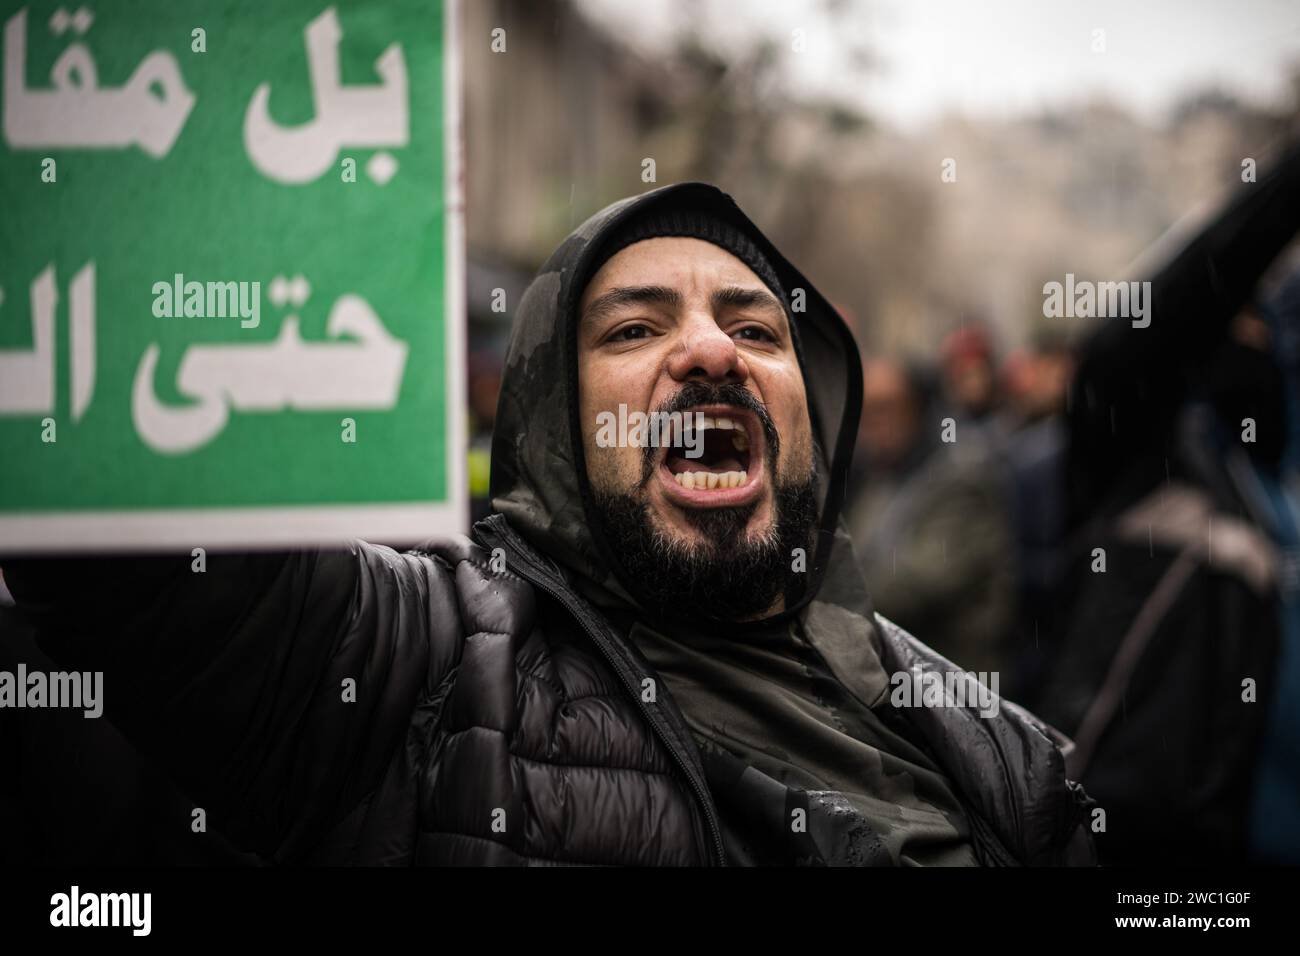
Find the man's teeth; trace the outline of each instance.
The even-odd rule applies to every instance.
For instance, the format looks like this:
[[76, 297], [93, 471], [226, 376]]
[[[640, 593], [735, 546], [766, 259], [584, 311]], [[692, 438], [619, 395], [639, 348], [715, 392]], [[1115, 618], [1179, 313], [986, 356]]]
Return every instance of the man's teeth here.
[[674, 477], [678, 484], [685, 488], [693, 490], [716, 489], [724, 489], [738, 487], [744, 484], [747, 479], [747, 471], [732, 471], [723, 473], [703, 472], [683, 472], [675, 474]]
[[739, 451], [746, 451], [749, 447], [748, 437], [742, 422], [722, 416], [701, 415], [697, 423], [701, 431], [705, 429], [714, 428], [731, 431], [733, 447]]

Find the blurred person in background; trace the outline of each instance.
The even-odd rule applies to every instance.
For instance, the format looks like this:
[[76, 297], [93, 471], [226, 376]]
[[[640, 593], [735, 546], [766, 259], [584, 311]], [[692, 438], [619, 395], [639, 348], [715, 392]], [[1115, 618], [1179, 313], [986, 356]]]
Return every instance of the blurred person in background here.
[[1009, 355], [1001, 373], [1006, 404], [999, 415], [993, 441], [1007, 484], [1017, 551], [1018, 589], [1012, 669], [1007, 692], [1032, 687], [1040, 678], [1045, 661], [1041, 636], [1054, 630], [1055, 597], [1063, 573], [1065, 518], [1065, 459], [1067, 436], [1064, 414], [1075, 363], [1073, 351], [1066, 336], [1041, 328], [1028, 346]]
[[1268, 344], [1280, 370], [1285, 423], [1281, 462], [1276, 469], [1256, 464], [1251, 470], [1257, 485], [1264, 525], [1282, 557], [1279, 577], [1280, 625], [1279, 651], [1274, 668], [1275, 691], [1271, 699], [1260, 744], [1250, 808], [1248, 841], [1251, 858], [1262, 863], [1300, 865], [1300, 268], [1291, 271], [1276, 292], [1259, 309]]
[[1015, 544], [1004, 483], [983, 435], [966, 422], [956, 422], [953, 442], [942, 441], [944, 427], [922, 373], [893, 358], [875, 358], [865, 361], [863, 407], [849, 528], [864, 565], [868, 587], [880, 612], [910, 628], [922, 628], [936, 650], [966, 670], [1004, 671], [1006, 643], [1015, 612]]
[[[1283, 429], [1280, 378], [1267, 350], [1267, 331], [1257, 316], [1244, 312], [1231, 323], [1225, 342], [1199, 370], [1170, 436], [1169, 477], [1113, 516], [1098, 519], [1074, 549], [1061, 599], [1064, 642], [1043, 687], [1042, 707], [1068, 728], [1077, 745], [1067, 759], [1114, 820], [1102, 843], [1105, 863], [1132, 865], [1153, 859], [1184, 864], [1211, 859], [1244, 860], [1247, 848], [1244, 822], [1274, 668], [1277, 631], [1278, 550], [1269, 537], [1261, 478], [1276, 487]], [[1254, 681], [1260, 703], [1244, 702], [1242, 679]], [[1254, 421], [1259, 441], [1241, 441], [1245, 420]]]
[[943, 397], [954, 415], [959, 421], [984, 422], [996, 411], [998, 400], [996, 361], [990, 335], [982, 323], [964, 325], [950, 333], [944, 340], [940, 349], [940, 369], [942, 381]]
[[[1105, 319], [1082, 345], [1068, 413], [1067, 496], [1070, 558], [1060, 601], [1062, 628], [1048, 678], [1039, 687], [1038, 707], [1075, 739], [1066, 763], [1107, 814], [1097, 833], [1103, 862], [1115, 864], [1242, 862], [1282, 835], [1268, 833], [1267, 813], [1280, 802], [1300, 803], [1292, 767], [1279, 773], [1295, 733], [1278, 686], [1289, 679], [1287, 658], [1279, 659], [1279, 581], [1285, 581], [1284, 555], [1292, 534], [1281, 490], [1287, 441], [1286, 392], [1268, 326], [1250, 305], [1265, 271], [1296, 234], [1300, 194], [1300, 149], [1293, 148], [1264, 178], [1243, 187], [1219, 215], [1152, 277], [1146, 297], [1152, 308], [1143, 322]], [[1279, 731], [1271, 752], [1264, 746], [1268, 721]]]

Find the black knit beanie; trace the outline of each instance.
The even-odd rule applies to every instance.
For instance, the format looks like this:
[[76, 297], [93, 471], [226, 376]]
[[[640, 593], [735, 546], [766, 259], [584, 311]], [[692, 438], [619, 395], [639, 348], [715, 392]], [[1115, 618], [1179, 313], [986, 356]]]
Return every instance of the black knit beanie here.
[[782, 304], [789, 317], [790, 309], [786, 295], [771, 264], [750, 237], [735, 225], [698, 210], [672, 206], [651, 209], [641, 215], [636, 215], [616, 228], [604, 241], [589, 263], [583, 287], [607, 261], [623, 249], [639, 241], [662, 237], [679, 237], [694, 238], [710, 242], [737, 257], [757, 275]]

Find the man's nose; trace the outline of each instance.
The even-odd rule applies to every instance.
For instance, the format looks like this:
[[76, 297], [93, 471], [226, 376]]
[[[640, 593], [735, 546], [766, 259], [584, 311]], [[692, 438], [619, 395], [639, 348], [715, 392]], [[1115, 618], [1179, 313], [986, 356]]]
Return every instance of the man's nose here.
[[747, 367], [732, 338], [720, 328], [712, 315], [706, 312], [687, 317], [681, 326], [679, 344], [669, 359], [668, 370], [675, 380], [701, 379], [721, 383], [746, 381], [748, 377]]

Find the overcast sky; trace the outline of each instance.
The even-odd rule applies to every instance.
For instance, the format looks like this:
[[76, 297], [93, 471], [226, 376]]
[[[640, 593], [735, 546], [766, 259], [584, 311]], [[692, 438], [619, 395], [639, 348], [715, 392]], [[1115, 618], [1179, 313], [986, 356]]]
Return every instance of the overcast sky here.
[[[1105, 94], [1156, 120], [1180, 95], [1215, 84], [1252, 102], [1289, 103], [1288, 68], [1300, 62], [1300, 0], [883, 0], [863, 0], [864, 13], [836, 26], [815, 0], [579, 0], [596, 20], [651, 50], [672, 36], [686, 17], [720, 50], [761, 32], [792, 39], [794, 29], [804, 29], [805, 52], [787, 57], [794, 81], [808, 91], [826, 91], [863, 102], [875, 115], [906, 126], [922, 122], [949, 108], [977, 116], [1017, 114], [1043, 105], [1062, 105]], [[855, 35], [883, 62], [873, 74], [853, 76], [844, 64], [845, 41]], [[1105, 30], [1105, 52], [1092, 52], [1095, 29]]]

